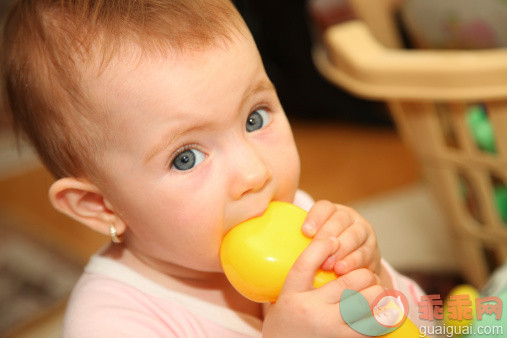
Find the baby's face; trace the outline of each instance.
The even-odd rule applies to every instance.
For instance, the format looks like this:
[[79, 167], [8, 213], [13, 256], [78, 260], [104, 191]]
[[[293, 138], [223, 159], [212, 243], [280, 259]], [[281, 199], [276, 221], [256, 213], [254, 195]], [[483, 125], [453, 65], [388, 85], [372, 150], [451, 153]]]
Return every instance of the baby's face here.
[[146, 262], [168, 272], [175, 267], [203, 271], [220, 271], [219, 250], [222, 237], [236, 224], [263, 213], [271, 200], [292, 201], [298, 185], [300, 168], [298, 155], [289, 124], [272, 85], [265, 72], [253, 39], [248, 35], [236, 39], [226, 47], [210, 47], [205, 52], [166, 59], [144, 59], [141, 63], [121, 62], [110, 67], [99, 77], [88, 82], [93, 99], [100, 100], [111, 116], [113, 143], [107, 146], [105, 163], [100, 164], [105, 177], [105, 197], [126, 225], [125, 244]]

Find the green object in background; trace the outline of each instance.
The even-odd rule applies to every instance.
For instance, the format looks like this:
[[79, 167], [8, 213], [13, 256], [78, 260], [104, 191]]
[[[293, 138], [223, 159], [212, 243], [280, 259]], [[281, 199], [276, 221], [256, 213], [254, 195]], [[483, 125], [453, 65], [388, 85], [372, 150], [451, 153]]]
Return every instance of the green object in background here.
[[480, 105], [476, 104], [477, 105], [472, 105], [468, 107], [467, 112], [467, 116], [468, 122], [470, 126], [474, 126], [475, 124], [480, 123], [486, 119], [487, 119], [486, 113], [484, 108]]
[[479, 147], [480, 148], [491, 153], [496, 153], [496, 149], [493, 129], [489, 119], [487, 119], [477, 125], [475, 128], [474, 136]]
[[481, 105], [476, 104], [469, 107], [466, 114], [467, 122], [471, 130], [473, 138], [480, 149], [492, 153], [496, 153], [496, 148], [494, 135], [494, 131], [491, 123], [487, 115], [485, 108]]
[[503, 186], [498, 186], [494, 188], [495, 203], [498, 210], [505, 225], [507, 226], [507, 186], [501, 185]]

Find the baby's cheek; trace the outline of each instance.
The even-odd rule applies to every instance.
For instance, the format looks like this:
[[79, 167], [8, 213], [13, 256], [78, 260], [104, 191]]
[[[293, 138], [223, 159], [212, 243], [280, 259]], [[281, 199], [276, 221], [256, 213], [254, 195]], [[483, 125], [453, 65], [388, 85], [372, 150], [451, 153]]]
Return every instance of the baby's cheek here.
[[295, 146], [293, 152], [286, 158], [284, 166], [283, 165], [282, 175], [285, 175], [287, 181], [286, 183], [289, 187], [290, 190], [296, 190], [298, 186], [299, 182], [300, 172], [300, 165], [299, 156], [296, 149], [295, 150]]
[[284, 202], [292, 203], [294, 199], [296, 192], [298, 188], [299, 180], [299, 171], [293, 170], [291, 173], [288, 169], [280, 174], [280, 177], [275, 198], [277, 200], [286, 201]]

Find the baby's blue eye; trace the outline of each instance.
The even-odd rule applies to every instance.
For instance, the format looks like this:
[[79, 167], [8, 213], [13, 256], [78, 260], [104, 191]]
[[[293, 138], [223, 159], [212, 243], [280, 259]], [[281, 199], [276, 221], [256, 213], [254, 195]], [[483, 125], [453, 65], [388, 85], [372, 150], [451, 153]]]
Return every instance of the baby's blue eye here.
[[182, 152], [176, 156], [172, 163], [171, 167], [182, 171], [191, 169], [203, 161], [205, 155], [200, 151], [196, 149], [189, 149]]
[[257, 109], [251, 113], [250, 114], [247, 119], [246, 128], [247, 132], [252, 132], [256, 130], [260, 129], [266, 125], [269, 121], [269, 115], [267, 111], [263, 109]]

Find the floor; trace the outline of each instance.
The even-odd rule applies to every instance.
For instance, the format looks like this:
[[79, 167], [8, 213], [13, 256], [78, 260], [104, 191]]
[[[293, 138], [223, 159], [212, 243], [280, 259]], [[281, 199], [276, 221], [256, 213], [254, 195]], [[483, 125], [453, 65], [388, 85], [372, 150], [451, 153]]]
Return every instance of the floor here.
[[[395, 267], [427, 270], [452, 269], [455, 265], [450, 252], [438, 253], [439, 242], [434, 242], [428, 231], [422, 233], [418, 227], [429, 222], [439, 228], [442, 220], [421, 180], [417, 162], [392, 129], [337, 124], [333, 122], [315, 123], [297, 121], [293, 123], [294, 136], [300, 152], [302, 171], [300, 187], [318, 199], [328, 199], [337, 203], [350, 204], [362, 212], [377, 230], [381, 248], [387, 260], [391, 260]], [[47, 199], [47, 192], [52, 180], [49, 174], [41, 168], [32, 154], [23, 147], [21, 159], [5, 146], [10, 142], [0, 142], [0, 215], [8, 215], [19, 220], [23, 231], [35, 236], [41, 241], [50, 245], [81, 266], [85, 264], [89, 256], [107, 240], [53, 210]], [[58, 336], [64, 305], [60, 305], [19, 332], [16, 337], [46, 336]], [[418, 245], [416, 255], [405, 255], [411, 251], [409, 238], [418, 243], [422, 236], [428, 238]]]

